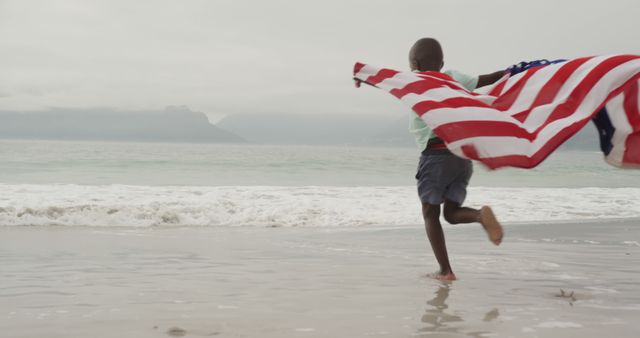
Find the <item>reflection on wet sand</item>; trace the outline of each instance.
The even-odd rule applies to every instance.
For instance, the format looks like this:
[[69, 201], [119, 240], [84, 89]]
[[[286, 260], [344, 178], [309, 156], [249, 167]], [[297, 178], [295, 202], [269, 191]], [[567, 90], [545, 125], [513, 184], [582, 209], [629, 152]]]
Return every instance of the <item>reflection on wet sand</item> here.
[[[447, 336], [458, 337], [484, 337], [491, 332], [485, 331], [465, 331], [470, 328], [463, 326], [464, 320], [459, 313], [448, 311], [449, 306], [446, 302], [451, 290], [452, 283], [445, 283], [438, 286], [434, 297], [426, 302], [428, 306], [421, 318], [422, 322], [429, 325], [418, 330], [418, 335], [433, 337], [435, 333], [442, 333]], [[484, 315], [483, 321], [487, 322], [492, 321], [499, 317], [499, 312], [497, 308], [493, 308]]]

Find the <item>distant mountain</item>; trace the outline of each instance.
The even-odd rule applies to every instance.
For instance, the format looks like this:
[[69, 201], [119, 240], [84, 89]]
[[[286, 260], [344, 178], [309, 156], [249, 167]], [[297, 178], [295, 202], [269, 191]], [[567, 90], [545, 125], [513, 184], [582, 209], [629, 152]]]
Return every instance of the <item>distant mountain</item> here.
[[204, 113], [191, 111], [183, 107], [170, 107], [162, 111], [129, 112], [104, 109], [78, 110], [57, 110], [34, 112], [0, 112], [0, 138], [10, 139], [43, 139], [66, 140], [107, 140], [130, 141], [174, 142], [231, 143], [242, 143], [246, 141], [241, 137], [210, 124]]
[[417, 148], [414, 135], [409, 132], [409, 127], [411, 115], [407, 114], [399, 118], [397, 115], [383, 127], [373, 132], [374, 132], [370, 139], [372, 144], [380, 145]]
[[[105, 109], [66, 110], [60, 109], [36, 112], [0, 112], [0, 139], [106, 140], [168, 142], [233, 143], [328, 145], [386, 146], [415, 147], [414, 137], [407, 131], [411, 114], [393, 113], [385, 115], [337, 114], [284, 114], [249, 113], [229, 115], [215, 125], [211, 124], [204, 113], [192, 111], [185, 107], [169, 107], [162, 111], [117, 111]], [[597, 130], [590, 123], [560, 147], [565, 150], [599, 150]]]
[[[340, 144], [384, 146], [416, 147], [414, 137], [408, 131], [411, 114], [366, 115], [348, 114], [339, 115], [335, 114], [316, 115], [302, 114], [259, 114], [239, 114], [229, 115], [216, 125], [237, 134], [251, 142], [267, 144], [310, 144], [333, 145]], [[599, 150], [598, 133], [591, 122], [561, 146], [561, 150]]]
[[247, 113], [230, 115], [221, 120], [217, 125], [238, 135], [252, 142], [266, 144], [303, 144], [336, 145], [340, 144], [363, 145], [415, 146], [412, 136], [407, 132], [409, 115], [394, 114], [384, 115], [332, 114], [252, 114]]

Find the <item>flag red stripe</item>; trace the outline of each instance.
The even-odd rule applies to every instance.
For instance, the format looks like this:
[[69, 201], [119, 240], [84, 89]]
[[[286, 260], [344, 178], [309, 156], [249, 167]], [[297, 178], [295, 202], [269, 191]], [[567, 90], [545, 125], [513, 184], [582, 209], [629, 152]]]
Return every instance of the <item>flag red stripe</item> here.
[[460, 85], [453, 82], [448, 81], [440, 79], [433, 78], [429, 78], [428, 81], [420, 81], [412, 82], [408, 84], [402, 88], [397, 88], [390, 91], [391, 94], [400, 99], [406, 95], [411, 94], [422, 94], [431, 89], [440, 88], [444, 87], [449, 88], [456, 90], [463, 90], [469, 93], [474, 96], [476, 96], [479, 94], [470, 92]]
[[495, 137], [508, 136], [525, 139], [532, 141], [536, 138], [536, 135], [517, 125], [509, 122], [488, 120], [486, 121], [478, 121], [470, 120], [468, 121], [458, 121], [451, 123], [441, 125], [433, 130], [435, 134], [444, 140], [449, 143], [472, 137], [495, 136]]
[[[406, 95], [411, 94], [422, 94], [427, 91], [433, 89], [443, 87], [443, 84], [436, 81], [417, 81], [408, 84], [404, 87], [399, 89], [397, 88], [390, 91], [391, 94], [400, 99]], [[449, 83], [447, 87], [454, 89], [459, 89]]]
[[488, 93], [488, 95], [495, 96], [496, 96], [500, 95], [507, 82], [508, 78], [502, 81]]
[[422, 101], [414, 105], [412, 109], [420, 116], [429, 111], [434, 109], [445, 108], [455, 108], [474, 107], [478, 107], [491, 108], [491, 106], [482, 102], [472, 98], [459, 97], [455, 97], [439, 101]]
[[624, 92], [624, 100], [623, 105], [628, 121], [632, 128], [632, 132], [628, 136], [625, 142], [625, 151], [623, 157], [623, 162], [640, 164], [640, 111], [638, 106], [639, 102], [638, 97], [638, 82], [634, 81]]
[[625, 152], [623, 158], [623, 163], [630, 164], [635, 164], [640, 165], [640, 132], [636, 132], [629, 135], [625, 143]]
[[385, 80], [394, 76], [400, 72], [390, 69], [382, 69], [376, 74], [368, 77], [368, 78], [364, 81], [372, 85], [375, 85]]

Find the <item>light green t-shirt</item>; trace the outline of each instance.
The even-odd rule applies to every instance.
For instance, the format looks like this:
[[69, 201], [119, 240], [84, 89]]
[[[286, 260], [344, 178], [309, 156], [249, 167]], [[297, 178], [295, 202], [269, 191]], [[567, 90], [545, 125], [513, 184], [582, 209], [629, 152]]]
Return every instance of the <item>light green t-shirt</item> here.
[[[415, 136], [416, 142], [420, 150], [421, 151], [425, 149], [429, 140], [437, 136], [418, 115], [414, 111], [413, 118], [410, 123], [409, 130]], [[453, 70], [448, 70], [442, 73], [449, 75], [466, 89], [470, 91], [474, 90], [477, 86], [478, 82], [478, 76], [472, 76]]]

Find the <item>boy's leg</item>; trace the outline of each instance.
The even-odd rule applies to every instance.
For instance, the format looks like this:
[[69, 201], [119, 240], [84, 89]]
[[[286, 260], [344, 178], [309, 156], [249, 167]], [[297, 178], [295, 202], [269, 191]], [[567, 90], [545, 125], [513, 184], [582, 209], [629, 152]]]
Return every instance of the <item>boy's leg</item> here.
[[443, 211], [445, 220], [451, 224], [470, 223], [476, 222], [480, 222], [480, 214], [479, 210], [467, 207], [462, 207], [459, 203], [448, 200], [445, 200], [444, 205]]
[[443, 230], [439, 220], [440, 212], [440, 205], [434, 204], [422, 203], [422, 209], [426, 232], [435, 256], [440, 266], [440, 271], [437, 277], [438, 279], [447, 280], [454, 280], [455, 276], [452, 271], [448, 257]]
[[487, 206], [484, 206], [479, 210], [467, 207], [462, 207], [459, 203], [448, 200], [445, 200], [443, 211], [445, 219], [452, 224], [467, 223], [480, 222], [489, 236], [490, 241], [496, 245], [500, 245], [503, 235], [502, 227], [496, 218], [491, 208]]

